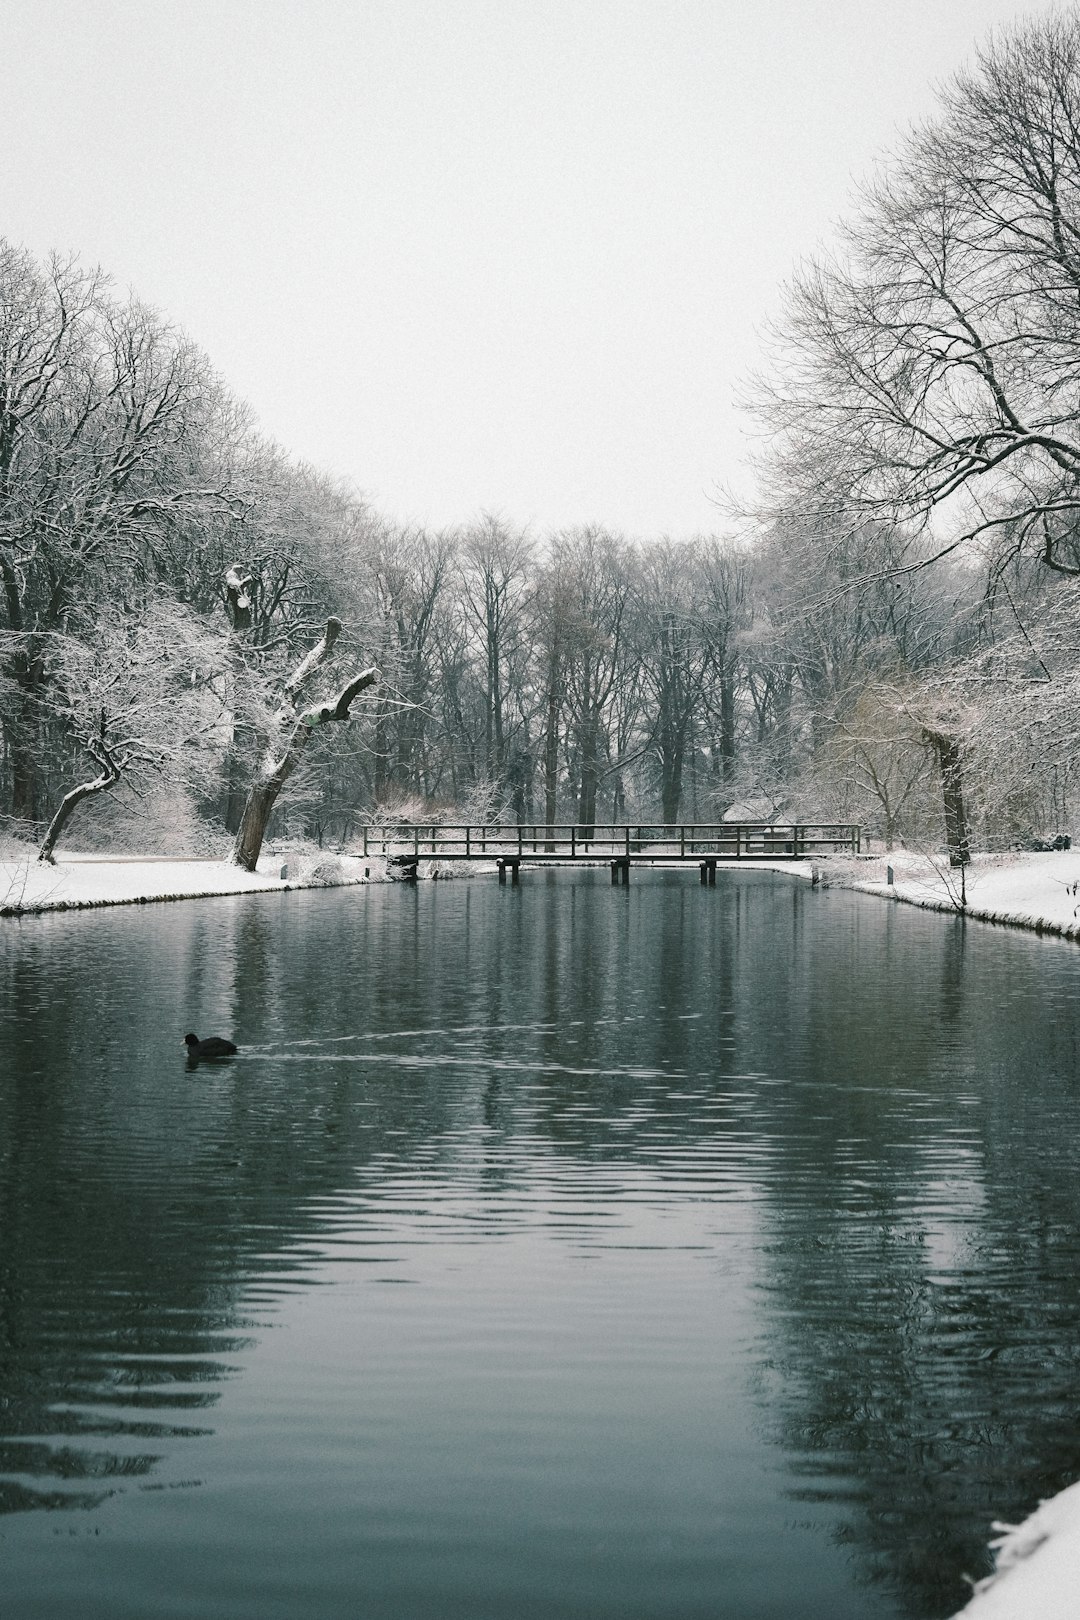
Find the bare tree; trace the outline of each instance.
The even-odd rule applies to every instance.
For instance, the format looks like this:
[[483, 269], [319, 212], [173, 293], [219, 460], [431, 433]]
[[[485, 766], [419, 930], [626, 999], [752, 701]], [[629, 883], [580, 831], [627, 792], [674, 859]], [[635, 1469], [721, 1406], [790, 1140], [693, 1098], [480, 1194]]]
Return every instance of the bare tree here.
[[769, 458], [774, 511], [827, 510], [842, 524], [883, 518], [915, 533], [930, 528], [937, 554], [1006, 526], [1015, 545], [1033, 549], [1049, 568], [1071, 572], [1080, 567], [1075, 535], [1080, 489], [1080, 16], [1056, 11], [996, 35], [944, 92], [940, 117], [914, 132], [868, 186], [834, 257], [816, 260], [793, 283], [779, 331], [776, 373], [758, 388], [755, 404], [776, 435], [780, 453]]
[[382, 805], [401, 792], [428, 796], [432, 778], [428, 756], [429, 727], [433, 713], [439, 649], [438, 620], [447, 609], [457, 542], [453, 533], [432, 534], [423, 529], [386, 524], [375, 527], [362, 558], [368, 617], [383, 678], [375, 709], [375, 802]]
[[535, 681], [539, 696], [539, 720], [542, 738], [541, 770], [544, 799], [544, 823], [550, 830], [558, 820], [559, 759], [565, 721], [571, 578], [562, 553], [556, 550], [539, 570], [529, 601], [529, 631], [535, 658]]
[[221, 391], [202, 354], [137, 300], [114, 301], [101, 273], [55, 257], [42, 269], [29, 256], [0, 241], [0, 568], [6, 676], [20, 697], [5, 713], [12, 813], [32, 821], [41, 805], [39, 717], [48, 710], [48, 637], [63, 632], [74, 610], [142, 585], [155, 574], [163, 538], [187, 516], [228, 511], [232, 496], [209, 472], [198, 450], [206, 423], [216, 409]]
[[869, 674], [853, 708], [840, 718], [832, 734], [811, 765], [815, 803], [833, 808], [838, 818], [865, 821], [882, 836], [886, 849], [891, 851], [898, 841], [908, 842], [920, 838], [928, 824], [937, 825], [928, 808], [936, 774], [928, 758], [923, 729], [915, 715], [920, 705], [917, 683], [893, 671], [892, 678]]
[[487, 778], [498, 781], [505, 775], [508, 762], [507, 715], [507, 690], [515, 657], [520, 647], [527, 578], [534, 550], [527, 535], [487, 513], [460, 538], [459, 573], [465, 615], [478, 644], [483, 675], [484, 715], [484, 760]]
[[349, 720], [352, 700], [379, 679], [376, 668], [363, 669], [332, 697], [325, 697], [301, 711], [296, 707], [300, 690], [330, 656], [341, 631], [340, 620], [330, 617], [321, 640], [308, 653], [284, 683], [277, 712], [273, 718], [270, 739], [257, 776], [251, 786], [233, 849], [232, 861], [250, 871], [255, 870], [272, 809], [284, 785], [298, 765], [314, 729], [331, 722]]
[[565, 697], [572, 725], [578, 793], [578, 822], [587, 830], [595, 824], [597, 793], [607, 742], [608, 709], [624, 666], [628, 605], [630, 596], [629, 559], [624, 541], [595, 525], [562, 533], [552, 543], [552, 560], [562, 577], [561, 597], [565, 610], [561, 647]]
[[39, 860], [49, 862], [77, 807], [125, 782], [137, 793], [149, 773], [166, 777], [176, 788], [191, 775], [196, 754], [209, 754], [221, 737], [222, 711], [213, 680], [224, 659], [223, 638], [177, 602], [151, 598], [123, 616], [101, 613], [93, 623], [78, 625], [78, 632], [50, 635], [44, 652], [53, 719], [62, 724], [72, 746], [92, 761], [96, 772], [70, 786], [53, 814], [39, 850]]
[[1080, 579], [1043, 573], [1038, 589], [1022, 597], [1015, 579], [1004, 603], [999, 601], [979, 643], [963, 658], [935, 676], [940, 702], [952, 715], [961, 715], [966, 774], [978, 812], [981, 837], [989, 847], [1052, 839], [1068, 832], [1074, 806], [1080, 739]]
[[[278, 447], [252, 436], [233, 449], [230, 476], [243, 494], [243, 504], [213, 552], [202, 551], [204, 570], [216, 561], [215, 589], [208, 593], [206, 580], [191, 581], [189, 588], [210, 611], [222, 603], [233, 632], [233, 655], [226, 675], [231, 732], [221, 802], [226, 829], [236, 833], [260, 744], [258, 686], [283, 681], [289, 668], [319, 636], [332, 607], [344, 602], [357, 617], [365, 610], [356, 584], [372, 522], [368, 508], [349, 489], [288, 458]], [[350, 785], [359, 793], [359, 780]]]
[[732, 542], [711, 535], [698, 543], [701, 604], [709, 655], [704, 684], [704, 697], [717, 731], [713, 759], [724, 785], [729, 786], [735, 774], [738, 692], [746, 640], [753, 623], [752, 569], [750, 556]]
[[704, 616], [700, 551], [694, 544], [676, 545], [666, 540], [639, 549], [631, 622], [631, 651], [645, 690], [649, 747], [659, 767], [661, 786], [661, 816], [665, 825], [678, 822], [683, 790], [683, 775], [689, 749], [693, 747], [695, 723], [703, 705], [704, 681], [711, 662], [710, 638]]

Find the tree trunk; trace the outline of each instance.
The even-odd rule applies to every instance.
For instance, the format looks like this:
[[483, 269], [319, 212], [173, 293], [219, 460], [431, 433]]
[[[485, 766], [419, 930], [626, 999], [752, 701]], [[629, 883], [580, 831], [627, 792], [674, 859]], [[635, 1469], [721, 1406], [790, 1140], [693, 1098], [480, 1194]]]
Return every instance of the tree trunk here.
[[597, 726], [591, 715], [583, 728], [581, 744], [580, 769], [580, 786], [578, 810], [578, 820], [584, 837], [592, 838], [595, 830], [598, 775]]
[[102, 767], [101, 774], [93, 780], [80, 784], [66, 794], [50, 822], [38, 854], [38, 861], [52, 864], [54, 850], [64, 828], [77, 806], [87, 798], [109, 790], [120, 780], [123, 769], [103, 742], [94, 739], [87, 746], [92, 756]]
[[310, 729], [298, 722], [285, 754], [250, 787], [234, 846], [232, 861], [250, 872], [255, 871], [271, 813], [277, 798], [285, 782], [293, 772], [310, 735]]
[[377, 680], [377, 671], [371, 668], [357, 676], [332, 700], [297, 714], [293, 701], [302, 683], [330, 654], [341, 628], [339, 621], [331, 617], [322, 639], [303, 660], [286, 684], [283, 702], [276, 719], [277, 743], [268, 752], [261, 771], [250, 789], [232, 853], [232, 861], [251, 873], [255, 871], [270, 816], [281, 789], [294, 771], [314, 727], [331, 721], [348, 719], [350, 705], [354, 697]]
[[735, 676], [734, 665], [725, 664], [721, 669], [720, 686], [720, 753], [724, 783], [729, 783], [733, 778], [735, 767], [735, 736], [736, 722], [735, 699]]
[[[544, 756], [545, 790], [545, 825], [549, 830], [554, 827], [557, 810], [558, 738], [560, 699], [558, 687], [558, 654], [553, 652], [549, 662], [547, 704]], [[555, 846], [548, 844], [549, 850]]]
[[[226, 670], [225, 702], [229, 735], [224, 768], [223, 819], [225, 830], [235, 835], [240, 823], [251, 771], [250, 756], [254, 754], [256, 741], [251, 728], [238, 718], [238, 685], [236, 669], [234, 664]], [[236, 571], [235, 567], [226, 578], [230, 610], [233, 615], [235, 628], [250, 628], [250, 607], [246, 599], [243, 609], [233, 601]], [[243, 616], [247, 612], [246, 624]]]
[[235, 564], [229, 569], [225, 580], [227, 607], [235, 631], [247, 631], [252, 627], [252, 594], [254, 583], [254, 575], [240, 564]]
[[963, 773], [960, 747], [956, 739], [947, 734], [926, 728], [925, 735], [936, 752], [941, 772], [946, 839], [951, 867], [964, 867], [970, 862], [970, 846], [963, 791]]
[[489, 603], [486, 627], [486, 684], [485, 743], [486, 769], [489, 780], [498, 780], [502, 773], [505, 763], [503, 728], [503, 698], [502, 694], [498, 626], [493, 621]]
[[662, 821], [666, 825], [678, 824], [682, 793], [683, 754], [681, 745], [676, 745], [661, 759], [661, 770]]

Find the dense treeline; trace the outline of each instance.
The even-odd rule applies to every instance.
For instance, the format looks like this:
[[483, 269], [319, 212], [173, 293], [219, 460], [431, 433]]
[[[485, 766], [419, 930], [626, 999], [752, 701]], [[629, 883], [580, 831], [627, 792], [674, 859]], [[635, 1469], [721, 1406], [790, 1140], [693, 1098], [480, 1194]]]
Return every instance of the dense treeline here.
[[940, 118], [916, 132], [866, 190], [834, 256], [809, 265], [792, 285], [775, 337], [775, 363], [750, 400], [770, 430], [760, 505], [729, 534], [630, 540], [596, 525], [536, 536], [492, 515], [440, 532], [386, 522], [356, 493], [270, 444], [185, 335], [73, 258], [42, 263], [0, 242], [0, 812], [14, 832], [38, 838], [59, 807], [81, 810], [77, 839], [217, 850], [237, 827], [296, 667], [328, 689], [342, 680], [303, 662], [313, 646], [380, 673], [347, 724], [315, 733], [273, 811], [278, 833], [340, 844], [371, 815], [572, 822], [712, 820], [724, 815], [858, 818], [886, 839], [948, 845], [959, 860], [973, 837], [991, 846], [1054, 836], [1068, 825], [1077, 733], [1080, 449], [1080, 24], [1071, 12], [1001, 35], [944, 94]]
[[832, 255], [811, 261], [792, 283], [776, 332], [772, 369], [753, 389], [751, 402], [771, 435], [759, 521], [794, 526], [813, 548], [815, 569], [842, 567], [853, 554], [862, 573], [888, 569], [899, 586], [931, 558], [957, 558], [981, 598], [956, 646], [939, 652], [908, 708], [942, 768], [950, 845], [966, 844], [964, 795], [968, 781], [992, 833], [1062, 825], [1068, 816], [1077, 740], [1080, 469], [1080, 18], [1072, 8], [996, 34], [942, 94], [938, 117], [913, 131], [863, 191]]

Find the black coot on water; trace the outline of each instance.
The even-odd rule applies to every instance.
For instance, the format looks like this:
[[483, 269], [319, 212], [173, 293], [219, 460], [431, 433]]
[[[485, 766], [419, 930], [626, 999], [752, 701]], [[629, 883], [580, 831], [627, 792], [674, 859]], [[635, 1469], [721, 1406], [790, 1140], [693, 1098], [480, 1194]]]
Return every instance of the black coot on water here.
[[201, 1040], [193, 1033], [187, 1033], [184, 1038], [189, 1058], [195, 1060], [222, 1058], [236, 1053], [238, 1049], [234, 1043], [221, 1037], [214, 1036]]

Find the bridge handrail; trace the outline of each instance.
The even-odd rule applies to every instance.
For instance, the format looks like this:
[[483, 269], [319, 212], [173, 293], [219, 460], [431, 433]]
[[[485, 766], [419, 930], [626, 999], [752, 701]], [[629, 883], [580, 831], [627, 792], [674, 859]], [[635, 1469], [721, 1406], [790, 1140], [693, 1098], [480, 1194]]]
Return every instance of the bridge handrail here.
[[489, 823], [399, 822], [362, 825], [363, 856], [413, 854], [417, 859], [445, 857], [475, 860], [553, 856], [572, 859], [599, 859], [613, 856], [680, 859], [714, 855], [755, 859], [768, 854], [796, 856], [839, 847], [857, 853], [861, 851], [862, 827], [856, 823], [821, 820], [778, 822], [762, 821], [686, 823]]

